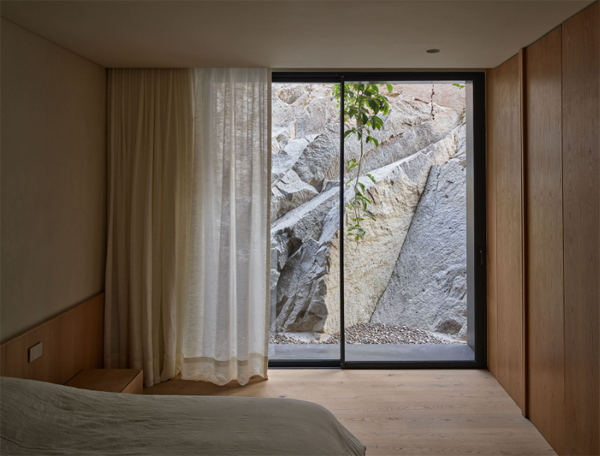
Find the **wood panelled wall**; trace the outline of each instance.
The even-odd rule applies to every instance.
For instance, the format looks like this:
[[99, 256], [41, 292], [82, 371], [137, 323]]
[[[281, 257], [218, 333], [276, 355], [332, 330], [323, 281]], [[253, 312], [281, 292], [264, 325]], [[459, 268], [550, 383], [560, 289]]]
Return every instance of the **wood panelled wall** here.
[[495, 228], [488, 231], [488, 367], [519, 406], [524, 407], [522, 356], [523, 352], [522, 251], [522, 226], [521, 207], [522, 191], [521, 187], [522, 173], [521, 151], [520, 72], [520, 56], [516, 56], [488, 74], [487, 114], [488, 156], [487, 164], [488, 184], [488, 226]]
[[488, 361], [490, 370], [560, 455], [600, 455], [600, 378], [599, 373], [600, 343], [600, 6], [596, 2], [500, 66], [488, 72], [487, 95], [488, 119], [487, 177], [488, 182]]
[[[83, 369], [102, 368], [103, 362], [104, 292], [3, 343], [0, 347], [0, 376], [28, 379], [60, 384], [64, 384]], [[41, 342], [43, 355], [31, 362], [28, 359], [28, 349]]]
[[527, 165], [525, 175], [527, 186], [525, 201], [527, 228], [525, 238], [525, 251], [527, 271], [526, 295], [527, 311], [527, 360], [526, 369], [528, 374], [527, 393], [528, 415], [549, 442], [560, 441], [560, 433], [564, 428], [562, 420], [564, 389], [564, 346], [563, 335], [564, 317], [563, 284], [563, 221], [562, 174], [562, 125], [561, 27], [553, 31], [526, 49], [524, 62], [526, 70], [524, 85], [526, 126], [525, 131], [525, 146]]

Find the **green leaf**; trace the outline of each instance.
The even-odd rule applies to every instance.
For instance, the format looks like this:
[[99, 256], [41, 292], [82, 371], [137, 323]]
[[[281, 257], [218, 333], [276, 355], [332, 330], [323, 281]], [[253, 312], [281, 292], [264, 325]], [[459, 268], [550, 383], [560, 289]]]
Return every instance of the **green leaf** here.
[[386, 85], [389, 93], [391, 93], [393, 91], [393, 87], [392, 84], [387, 83]]
[[377, 114], [380, 110], [379, 103], [374, 99], [369, 99], [368, 102], [369, 107], [373, 110], [374, 114]]
[[366, 174], [367, 176], [367, 178], [368, 176], [375, 185], [376, 183], [376, 181], [374, 177], [370, 174]]

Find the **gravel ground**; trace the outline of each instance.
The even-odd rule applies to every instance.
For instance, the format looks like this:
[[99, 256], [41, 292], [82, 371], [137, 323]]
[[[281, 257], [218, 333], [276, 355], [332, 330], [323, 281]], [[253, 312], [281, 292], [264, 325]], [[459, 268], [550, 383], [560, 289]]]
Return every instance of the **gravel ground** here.
[[[379, 323], [362, 323], [346, 328], [345, 333], [345, 337], [346, 343], [353, 344], [454, 344], [462, 342], [424, 330], [395, 325], [387, 325]], [[297, 338], [285, 333], [278, 333], [270, 335], [270, 344], [340, 344], [340, 338], [339, 333], [336, 333], [326, 339], [320, 340], [315, 339], [309, 340], [305, 337], [301, 338]]]

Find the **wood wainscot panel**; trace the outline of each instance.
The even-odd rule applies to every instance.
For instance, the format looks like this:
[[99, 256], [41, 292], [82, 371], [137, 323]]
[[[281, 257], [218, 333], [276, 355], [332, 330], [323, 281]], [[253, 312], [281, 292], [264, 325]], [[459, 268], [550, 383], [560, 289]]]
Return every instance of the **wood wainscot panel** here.
[[[53, 383], [63, 384], [83, 369], [94, 368], [101, 368], [103, 364], [103, 326], [104, 292], [29, 330], [22, 334], [7, 341], [0, 346], [0, 375], [4, 376], [43, 381]], [[29, 349], [42, 342], [42, 356], [29, 363], [28, 354]]]

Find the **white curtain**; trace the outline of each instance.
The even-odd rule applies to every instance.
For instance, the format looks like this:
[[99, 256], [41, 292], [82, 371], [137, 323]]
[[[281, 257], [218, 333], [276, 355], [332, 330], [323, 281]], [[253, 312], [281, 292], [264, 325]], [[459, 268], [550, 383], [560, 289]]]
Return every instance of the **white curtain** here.
[[268, 350], [268, 268], [269, 204], [269, 162], [268, 103], [269, 75], [267, 69], [198, 69], [194, 71], [195, 91], [195, 119], [192, 220], [191, 229], [189, 292], [182, 378], [209, 381], [222, 386], [235, 378], [243, 386], [253, 374], [267, 378]]
[[269, 191], [268, 91], [269, 77], [267, 70], [247, 69], [174, 69], [162, 70], [117, 69], [109, 71], [108, 135], [109, 169], [109, 207], [105, 318], [105, 368], [143, 368], [146, 387], [173, 377], [181, 372], [184, 378], [224, 384], [235, 379], [244, 385], [252, 375], [267, 376], [268, 318], [267, 306]]

